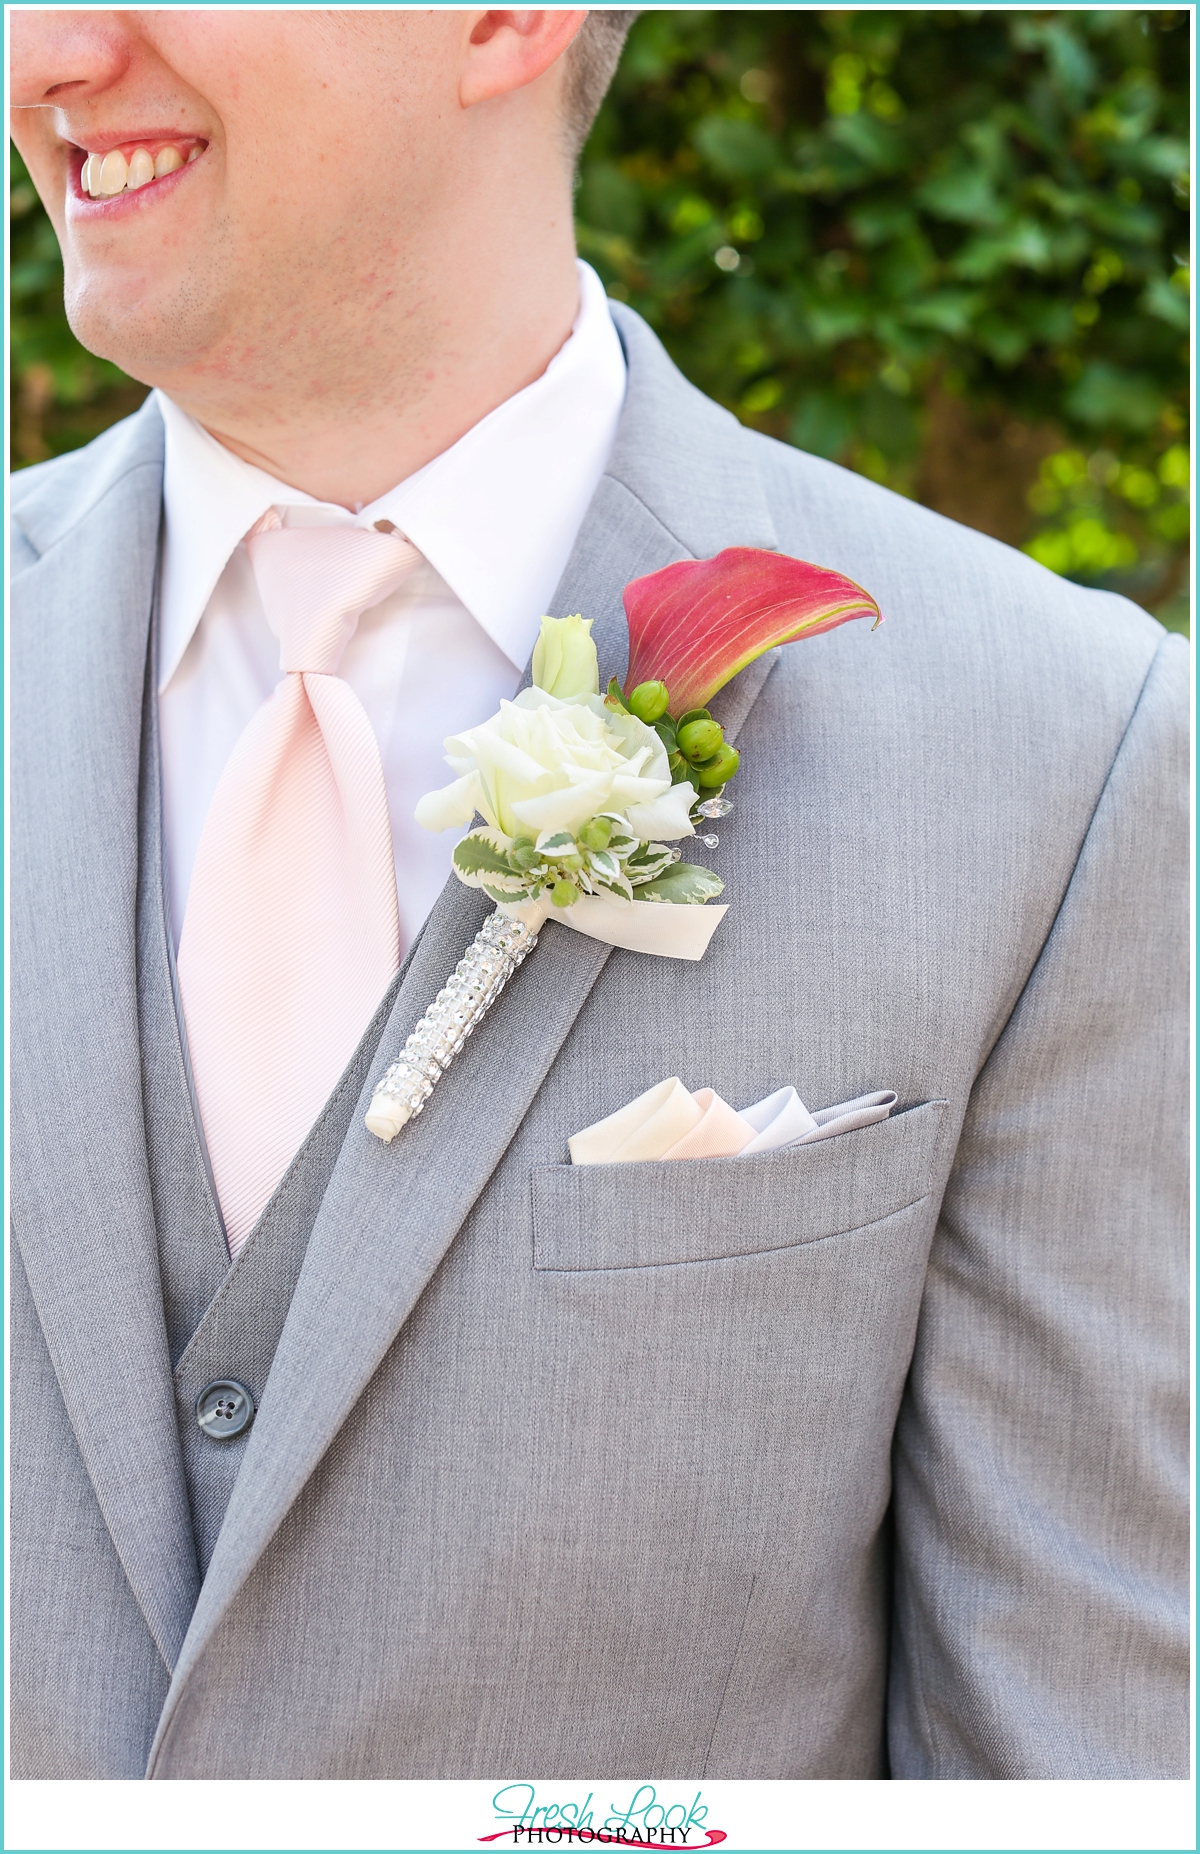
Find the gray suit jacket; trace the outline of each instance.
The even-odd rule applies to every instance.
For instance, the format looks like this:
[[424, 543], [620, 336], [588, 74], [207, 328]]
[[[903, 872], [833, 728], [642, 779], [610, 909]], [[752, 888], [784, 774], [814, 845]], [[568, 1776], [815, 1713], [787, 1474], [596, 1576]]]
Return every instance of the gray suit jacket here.
[[[288, 1777], [1153, 1778], [1186, 1774], [1185, 647], [1127, 602], [1067, 585], [1025, 558], [847, 473], [746, 431], [684, 382], [636, 316], [616, 310], [631, 369], [624, 422], [553, 608], [594, 616], [605, 678], [625, 665], [621, 588], [635, 575], [741, 543], [834, 565], [871, 589], [888, 617], [795, 647], [730, 687], [744, 761], [715, 858], [733, 908], [697, 966], [614, 952], [553, 925], [416, 1123], [386, 1148], [353, 1119], [323, 1201], [225, 1521], [200, 1587], [171, 1391], [140, 1091], [134, 947], [139, 729], [161, 504], [162, 427], [153, 409], [16, 481], [13, 613], [13, 1157], [16, 1266], [13, 1443], [25, 1491], [13, 1538], [16, 1775], [55, 1777]], [[571, 1169], [565, 1137], [673, 1071], [741, 1106], [790, 1081], [813, 1108], [882, 1086], [900, 1092], [891, 1122], [758, 1159]], [[380, 1074], [469, 941], [488, 904], [451, 880], [412, 957], [371, 1074]]]

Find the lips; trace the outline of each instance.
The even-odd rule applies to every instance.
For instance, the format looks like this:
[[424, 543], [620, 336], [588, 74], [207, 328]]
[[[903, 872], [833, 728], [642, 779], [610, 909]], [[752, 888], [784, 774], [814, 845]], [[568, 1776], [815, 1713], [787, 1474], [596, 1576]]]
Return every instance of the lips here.
[[102, 152], [85, 152], [79, 174], [80, 191], [87, 198], [100, 201], [112, 200], [123, 194], [137, 191], [178, 171], [198, 158], [204, 151], [204, 143], [190, 138], [182, 138], [176, 141], [158, 140], [132, 142], [114, 147]]

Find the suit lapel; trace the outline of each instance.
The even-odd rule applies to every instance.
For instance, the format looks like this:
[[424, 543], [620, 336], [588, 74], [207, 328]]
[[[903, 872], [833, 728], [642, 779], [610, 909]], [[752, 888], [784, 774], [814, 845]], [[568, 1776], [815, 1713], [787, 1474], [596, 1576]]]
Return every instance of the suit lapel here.
[[[537, 975], [517, 974], [421, 1114], [390, 1147], [372, 1139], [361, 1123], [373, 1087], [492, 909], [486, 898], [451, 879], [432, 912], [404, 979], [372, 1072], [321, 1207], [239, 1476], [162, 1716], [150, 1773], [187, 1679], [252, 1567], [379, 1364], [502, 1157], [609, 955], [609, 948], [550, 923], [532, 957]], [[553, 603], [553, 610], [593, 616], [602, 680], [625, 671], [629, 648], [621, 595], [628, 581], [699, 550], [712, 552], [731, 542], [774, 547], [775, 534], [752, 465], [732, 466], [707, 547], [697, 501], [676, 478], [717, 443], [726, 455], [740, 428], [676, 375], [645, 326], [635, 317], [620, 321], [630, 364], [629, 393], [617, 444]], [[757, 666], [723, 714], [733, 733], [767, 672]], [[644, 500], [656, 472], [670, 485], [674, 529]]]
[[175, 1660], [194, 1602], [198, 1579], [172, 1396], [143, 1124], [135, 951], [140, 741], [161, 502], [162, 424], [152, 408], [111, 435], [98, 455], [72, 460], [46, 497], [17, 485], [18, 520], [40, 557], [13, 584], [13, 1092], [12, 1097], [13, 1225], [62, 1394], [105, 1522], [154, 1640], [169, 1668]]

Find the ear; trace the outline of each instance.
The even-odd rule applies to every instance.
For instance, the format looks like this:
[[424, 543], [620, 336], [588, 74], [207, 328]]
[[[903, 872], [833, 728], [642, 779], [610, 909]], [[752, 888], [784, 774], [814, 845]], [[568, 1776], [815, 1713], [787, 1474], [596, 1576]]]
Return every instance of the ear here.
[[541, 77], [567, 49], [586, 17], [586, 9], [524, 10], [494, 9], [478, 14], [466, 40], [460, 76], [459, 98], [463, 108], [516, 90]]

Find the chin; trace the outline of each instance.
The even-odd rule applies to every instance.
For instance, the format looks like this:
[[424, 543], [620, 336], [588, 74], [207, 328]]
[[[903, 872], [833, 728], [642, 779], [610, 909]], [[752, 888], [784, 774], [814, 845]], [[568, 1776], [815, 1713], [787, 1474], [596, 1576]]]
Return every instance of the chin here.
[[149, 385], [161, 384], [166, 377], [193, 367], [211, 346], [213, 316], [185, 281], [150, 292], [143, 286], [136, 290], [122, 290], [118, 278], [68, 277], [64, 298], [67, 320], [77, 340], [91, 353], [111, 362], [132, 378]]

